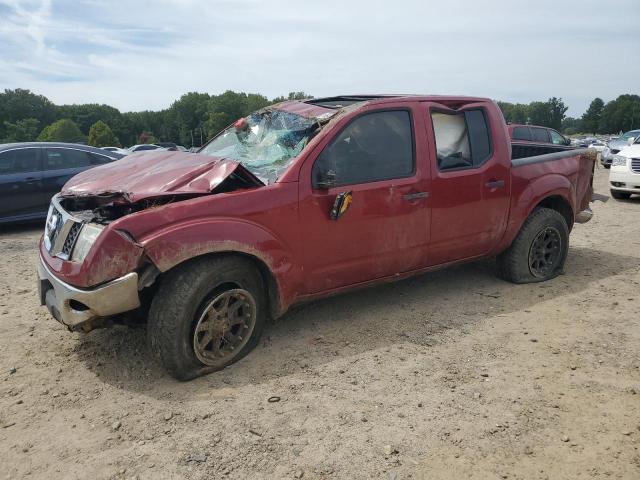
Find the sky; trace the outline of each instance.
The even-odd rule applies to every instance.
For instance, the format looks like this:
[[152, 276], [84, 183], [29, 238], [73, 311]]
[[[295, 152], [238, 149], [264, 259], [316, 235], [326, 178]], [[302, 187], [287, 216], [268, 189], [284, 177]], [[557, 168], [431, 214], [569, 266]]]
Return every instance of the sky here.
[[327, 0], [313, 2], [302, 0], [138, 0], [116, 1], [84, 0], [0, 0], [0, 89], [27, 88], [57, 103], [106, 103], [125, 111], [165, 109], [185, 92], [195, 91], [216, 94], [229, 90], [264, 94], [270, 98], [293, 91], [304, 91], [317, 97], [358, 93], [405, 93], [471, 95], [524, 103], [554, 96], [563, 98], [571, 116], [580, 116], [596, 96], [608, 101], [624, 93], [640, 94], [640, 63], [637, 58], [640, 41], [640, 0], [494, 0], [421, 0]]

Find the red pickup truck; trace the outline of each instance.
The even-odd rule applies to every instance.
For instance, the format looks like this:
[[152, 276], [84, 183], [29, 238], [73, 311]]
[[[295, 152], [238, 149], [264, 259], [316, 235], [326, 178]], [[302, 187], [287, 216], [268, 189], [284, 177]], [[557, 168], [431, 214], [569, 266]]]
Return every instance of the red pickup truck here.
[[182, 380], [223, 368], [249, 352], [257, 343], [267, 317], [277, 317], [296, 303], [485, 257], [497, 257], [497, 275], [515, 283], [545, 281], [561, 273], [567, 255], [569, 234], [575, 223], [589, 221], [594, 157], [585, 149], [512, 159], [509, 133], [499, 108], [490, 99], [441, 96], [344, 96], [283, 103], [249, 114], [216, 136], [196, 154], [177, 152], [140, 153], [76, 175], [52, 201], [40, 247], [39, 275], [41, 303], [70, 330], [86, 331], [131, 317], [145, 319], [151, 348], [169, 373]]

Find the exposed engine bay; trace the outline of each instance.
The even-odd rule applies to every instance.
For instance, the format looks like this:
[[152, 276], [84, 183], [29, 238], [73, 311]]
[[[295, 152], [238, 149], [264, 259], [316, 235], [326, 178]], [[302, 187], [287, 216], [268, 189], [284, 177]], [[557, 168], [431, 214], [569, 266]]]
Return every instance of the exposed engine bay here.
[[93, 195], [62, 195], [60, 199], [61, 206], [76, 218], [84, 222], [106, 225], [118, 219], [127, 215], [152, 208], [156, 208], [171, 203], [187, 200], [205, 195], [221, 194], [243, 189], [255, 188], [263, 185], [260, 181], [240, 166], [212, 190], [207, 193], [169, 193], [162, 195], [133, 201], [125, 192], [109, 192]]

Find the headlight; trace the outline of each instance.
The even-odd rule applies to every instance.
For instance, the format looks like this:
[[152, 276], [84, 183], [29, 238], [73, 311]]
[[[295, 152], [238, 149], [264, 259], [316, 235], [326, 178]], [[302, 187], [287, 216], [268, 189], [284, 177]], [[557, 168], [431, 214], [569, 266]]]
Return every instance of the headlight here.
[[612, 158], [612, 167], [619, 166], [626, 166], [627, 162], [627, 157], [626, 157], [619, 155], [613, 155]]
[[82, 263], [86, 257], [96, 239], [105, 227], [97, 224], [84, 224], [75, 243], [71, 257], [71, 261]]

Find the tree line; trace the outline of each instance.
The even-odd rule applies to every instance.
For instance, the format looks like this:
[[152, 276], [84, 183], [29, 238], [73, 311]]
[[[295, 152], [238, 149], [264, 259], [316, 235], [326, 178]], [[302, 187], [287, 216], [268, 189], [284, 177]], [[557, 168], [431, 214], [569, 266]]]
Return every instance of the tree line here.
[[[201, 145], [218, 132], [239, 118], [268, 105], [289, 99], [301, 99], [311, 97], [303, 92], [292, 92], [287, 95], [271, 99], [259, 94], [228, 91], [218, 95], [194, 92], [184, 94], [166, 109], [157, 111], [123, 112], [106, 104], [86, 104], [56, 105], [44, 96], [36, 94], [26, 89], [6, 89], [0, 95], [0, 143], [32, 141], [55, 141], [87, 143], [96, 146], [129, 146], [137, 143], [172, 142], [189, 147]], [[525, 105], [498, 101], [507, 122], [516, 123], [527, 123], [551, 127], [568, 134], [583, 133], [615, 133], [640, 127], [640, 96], [627, 94], [605, 104], [601, 98], [594, 99], [589, 108], [581, 118], [566, 117], [567, 107], [561, 98], [552, 97], [545, 101], [536, 101]]]
[[191, 92], [183, 95], [166, 109], [157, 111], [123, 112], [106, 104], [88, 104], [56, 105], [44, 96], [36, 94], [26, 89], [5, 90], [0, 95], [0, 143], [35, 141], [81, 142], [96, 146], [128, 146], [138, 143], [153, 143], [157, 141], [174, 142], [188, 147], [201, 145], [214, 135], [237, 119], [263, 107], [286, 100], [309, 98], [304, 92], [291, 92], [287, 95], [271, 99], [259, 94], [227, 91], [219, 95]]
[[550, 98], [545, 102], [538, 101], [527, 104], [516, 104], [505, 102], [498, 102], [506, 121], [510, 123], [530, 124], [550, 127], [569, 135], [581, 133], [588, 134], [614, 134], [640, 128], [640, 96], [632, 94], [624, 94], [605, 104], [601, 98], [594, 98], [587, 110], [580, 118], [566, 117], [565, 113], [568, 108], [561, 99], [554, 97]]

